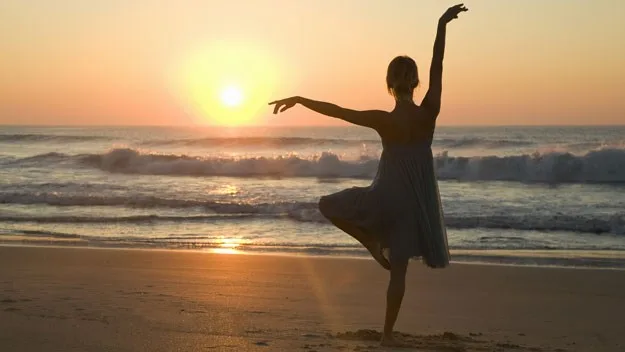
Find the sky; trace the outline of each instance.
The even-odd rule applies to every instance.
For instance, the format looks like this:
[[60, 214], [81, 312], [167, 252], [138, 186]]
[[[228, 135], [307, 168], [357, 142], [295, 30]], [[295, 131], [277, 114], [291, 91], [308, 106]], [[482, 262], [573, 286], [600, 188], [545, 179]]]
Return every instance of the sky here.
[[[274, 117], [266, 102], [279, 98], [298, 95], [356, 109], [392, 109], [394, 102], [387, 93], [384, 81], [388, 62], [397, 55], [411, 55], [417, 62], [422, 83], [415, 94], [418, 102], [425, 93], [437, 19], [454, 2], [438, 0], [231, 0], [227, 1], [207, 0], [97, 0], [2, 0], [0, 10], [0, 124], [43, 125], [334, 125], [342, 122], [297, 108]], [[438, 125], [596, 125], [625, 124], [625, 20], [625, 0], [535, 0], [513, 1], [476, 0], [464, 2], [470, 10], [448, 26], [443, 89], [443, 105]]]

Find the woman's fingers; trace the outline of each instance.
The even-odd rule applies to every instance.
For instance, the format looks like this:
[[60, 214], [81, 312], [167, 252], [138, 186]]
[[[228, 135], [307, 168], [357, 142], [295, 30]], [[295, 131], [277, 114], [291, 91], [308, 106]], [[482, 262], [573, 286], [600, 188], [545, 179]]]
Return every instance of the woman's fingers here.
[[279, 112], [283, 112], [292, 107], [296, 104], [295, 103], [292, 98], [288, 98], [286, 99], [278, 100], [270, 102], [269, 105], [274, 105], [274, 108], [273, 113], [276, 114]]
[[274, 105], [274, 107], [273, 114], [277, 114], [280, 108], [283, 104], [283, 101], [281, 100], [277, 100], [269, 103], [268, 105]]
[[448, 16], [448, 21], [459, 18], [458, 17], [459, 13], [466, 11], [469, 9], [465, 7], [464, 4], [459, 4], [449, 8], [444, 16]]
[[276, 114], [277, 114], [282, 104], [283, 103], [277, 102], [275, 105], [273, 113]]
[[284, 103], [284, 101], [288, 100], [286, 99], [278, 99], [280, 100], [275, 100], [269, 103], [268, 104], [268, 105], [272, 105], [277, 104]]
[[464, 4], [459, 4], [454, 6], [448, 9], [451, 10], [452, 10], [457, 13], [461, 12], [468, 11], [468, 8], [465, 7]]

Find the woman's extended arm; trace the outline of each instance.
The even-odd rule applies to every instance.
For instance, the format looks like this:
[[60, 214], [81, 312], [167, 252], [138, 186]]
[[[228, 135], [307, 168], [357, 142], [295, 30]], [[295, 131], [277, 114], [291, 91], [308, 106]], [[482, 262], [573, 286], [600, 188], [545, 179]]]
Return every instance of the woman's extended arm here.
[[468, 10], [463, 4], [459, 4], [448, 9], [439, 20], [433, 50], [432, 62], [430, 68], [430, 78], [428, 90], [422, 102], [421, 106], [426, 109], [433, 118], [437, 117], [440, 111], [442, 90], [442, 75], [446, 33], [446, 27], [449, 22], [457, 17], [459, 13]]
[[297, 96], [275, 101], [268, 104], [275, 105], [274, 110], [274, 114], [285, 111], [299, 103], [309, 109], [324, 115], [340, 119], [358, 125], [372, 128], [378, 130], [388, 123], [388, 112], [377, 110], [360, 111], [343, 108], [334, 104], [325, 102], [317, 101]]

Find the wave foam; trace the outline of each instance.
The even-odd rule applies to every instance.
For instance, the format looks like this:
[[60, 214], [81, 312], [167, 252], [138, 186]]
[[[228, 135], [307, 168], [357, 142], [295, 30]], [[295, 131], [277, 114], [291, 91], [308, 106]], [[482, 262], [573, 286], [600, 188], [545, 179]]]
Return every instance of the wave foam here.
[[[151, 154], [145, 154], [133, 149], [115, 149], [102, 155], [95, 155], [83, 158], [83, 162], [109, 172], [141, 174], [209, 176], [235, 176], [244, 177], [255, 176], [345, 178], [373, 178], [377, 170], [378, 161], [365, 158], [361, 160], [344, 160], [334, 153], [326, 152], [315, 158], [307, 159], [294, 156], [235, 158], [198, 158], [186, 156]], [[439, 179], [476, 181], [485, 180], [560, 183], [625, 183], [625, 149], [602, 149], [578, 156], [570, 153], [551, 152], [512, 156], [458, 157], [443, 153], [434, 158]]]
[[[305, 158], [294, 155], [288, 155], [273, 157], [195, 157], [184, 155], [145, 153], [133, 148], [114, 149], [102, 154], [78, 155], [68, 155], [60, 153], [48, 153], [10, 161], [7, 165], [19, 166], [24, 165], [65, 165], [69, 162], [82, 167], [93, 167], [107, 172], [149, 175], [257, 177], [304, 177], [372, 179], [377, 172], [378, 160], [364, 156], [357, 160], [345, 159], [331, 152], [325, 152], [315, 157]], [[442, 180], [483, 181], [507, 181], [553, 183], [603, 183], [612, 184], [625, 183], [625, 149], [608, 148], [592, 151], [582, 155], [577, 155], [566, 152], [552, 152], [505, 156], [485, 156], [463, 157], [451, 156], [446, 152], [436, 155], [435, 162], [438, 178]]]
[[536, 182], [557, 183], [625, 183], [625, 149], [602, 149], [589, 152], [583, 155], [576, 155], [565, 152], [536, 153], [529, 155], [473, 157], [454, 157], [445, 152], [436, 157], [436, 168], [440, 179], [471, 180]]
[[311, 159], [302, 158], [292, 155], [273, 157], [223, 158], [201, 158], [182, 155], [145, 154], [133, 149], [115, 149], [105, 154], [85, 156], [81, 161], [85, 164], [110, 172], [138, 174], [166, 175], [207, 176], [262, 177], [319, 177], [372, 178], [377, 170], [377, 160], [363, 159], [355, 162], [341, 160], [335, 153], [325, 152], [319, 156]]

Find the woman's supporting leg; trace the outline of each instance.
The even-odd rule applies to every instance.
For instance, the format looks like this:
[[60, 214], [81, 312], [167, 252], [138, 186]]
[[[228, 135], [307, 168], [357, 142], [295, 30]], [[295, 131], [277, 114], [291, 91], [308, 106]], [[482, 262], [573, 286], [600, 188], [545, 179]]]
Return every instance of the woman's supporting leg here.
[[387, 345], [391, 345], [394, 343], [393, 332], [394, 327], [403, 298], [405, 290], [405, 280], [408, 263], [408, 259], [402, 260], [392, 259], [391, 260], [390, 280], [387, 292], [386, 314], [382, 344]]

